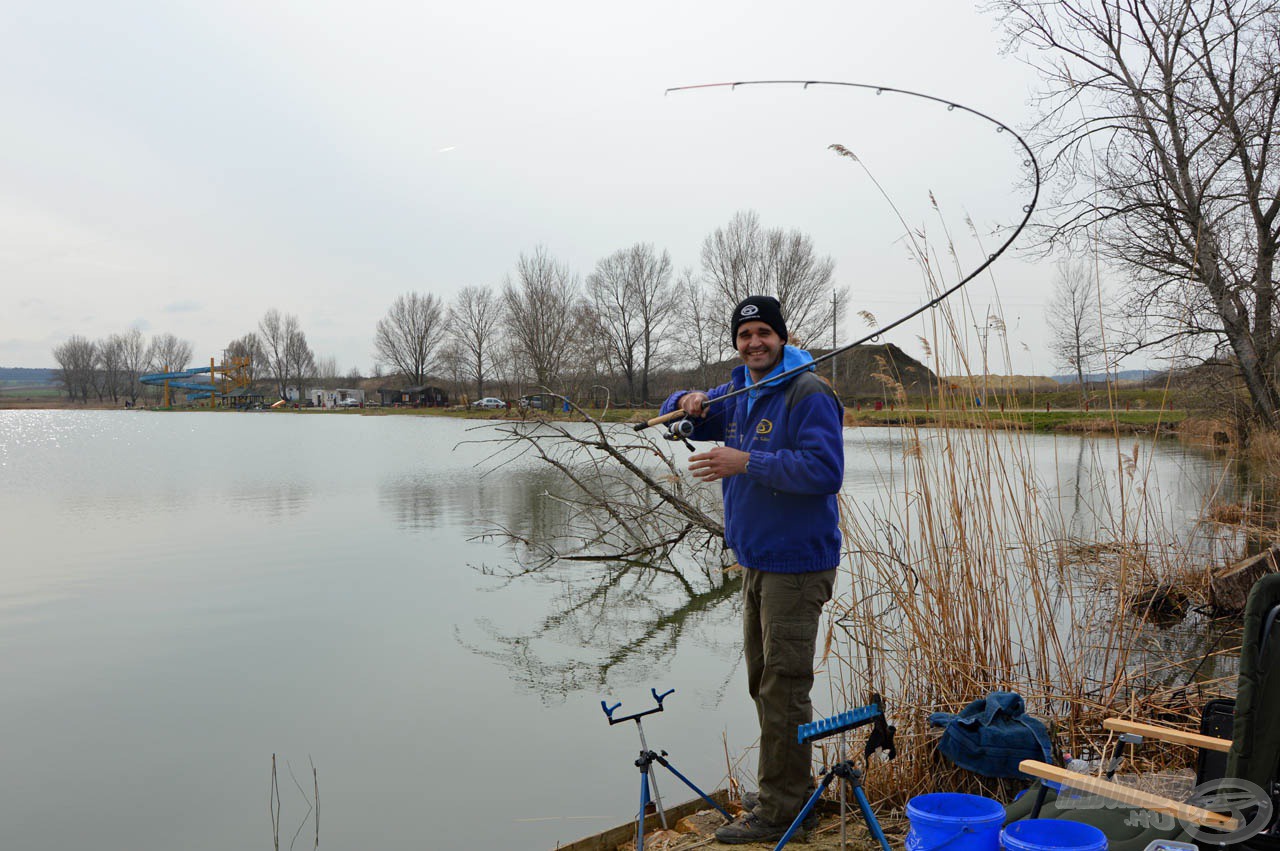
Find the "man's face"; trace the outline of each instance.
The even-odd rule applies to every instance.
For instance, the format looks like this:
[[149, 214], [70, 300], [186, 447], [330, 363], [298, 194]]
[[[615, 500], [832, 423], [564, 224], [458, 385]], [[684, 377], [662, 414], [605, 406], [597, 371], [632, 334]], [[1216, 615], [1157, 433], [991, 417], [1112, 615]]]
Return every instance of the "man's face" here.
[[773, 369], [779, 361], [784, 343], [771, 326], [760, 320], [745, 321], [739, 326], [735, 342], [737, 350], [750, 371], [762, 375]]

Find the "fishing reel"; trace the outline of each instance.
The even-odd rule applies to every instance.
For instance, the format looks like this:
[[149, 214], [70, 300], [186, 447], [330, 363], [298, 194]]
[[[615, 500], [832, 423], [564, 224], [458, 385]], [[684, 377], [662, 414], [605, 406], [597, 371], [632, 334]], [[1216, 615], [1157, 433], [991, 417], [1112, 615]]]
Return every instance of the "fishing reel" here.
[[690, 452], [696, 451], [689, 440], [694, 431], [694, 423], [687, 418], [683, 418], [667, 423], [667, 432], [665, 439], [671, 441], [681, 441]]
[[687, 440], [692, 436], [695, 426], [691, 420], [686, 418], [673, 421], [667, 424], [668, 433], [666, 439], [674, 441], [679, 440]]
[[691, 453], [696, 451], [689, 439], [694, 431], [694, 423], [685, 417], [666, 423], [666, 432], [663, 436], [667, 441], [682, 442]]

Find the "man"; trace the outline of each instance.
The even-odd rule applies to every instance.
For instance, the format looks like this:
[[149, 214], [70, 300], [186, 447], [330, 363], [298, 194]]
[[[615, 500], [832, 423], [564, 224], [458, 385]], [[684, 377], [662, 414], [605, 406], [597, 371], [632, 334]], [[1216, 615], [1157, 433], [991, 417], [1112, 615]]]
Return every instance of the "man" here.
[[[749, 691], [756, 705], [760, 725], [759, 792], [752, 810], [715, 834], [724, 843], [772, 842], [782, 837], [812, 791], [811, 746], [797, 744], [797, 727], [812, 720], [813, 661], [822, 606], [831, 598], [840, 551], [837, 495], [843, 480], [843, 409], [831, 388], [810, 369], [778, 382], [773, 377], [813, 361], [808, 353], [790, 345], [779, 301], [767, 296], [751, 296], [734, 307], [731, 336], [744, 365], [735, 368], [730, 382], [707, 392], [676, 392], [663, 404], [662, 413], [682, 409], [695, 423], [692, 440], [723, 441], [725, 445], [691, 456], [690, 471], [702, 481], [721, 481], [725, 508], [725, 538], [743, 568], [744, 645]], [[712, 400], [746, 386], [747, 392], [718, 404]]]

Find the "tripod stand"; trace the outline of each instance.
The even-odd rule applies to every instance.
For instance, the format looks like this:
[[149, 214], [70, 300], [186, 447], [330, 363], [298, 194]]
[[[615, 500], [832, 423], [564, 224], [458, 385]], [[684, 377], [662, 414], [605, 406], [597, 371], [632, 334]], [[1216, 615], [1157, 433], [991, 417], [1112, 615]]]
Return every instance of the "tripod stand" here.
[[781, 851], [799, 829], [822, 795], [836, 777], [843, 778], [852, 789], [862, 815], [870, 831], [883, 851], [892, 851], [871, 808], [862, 786], [862, 772], [855, 767], [852, 761], [846, 760], [833, 766], [824, 773], [822, 781], [806, 803], [799, 814], [775, 847], [775, 851]]
[[[891, 760], [896, 754], [893, 739], [896, 729], [887, 724], [879, 695], [873, 692], [869, 705], [808, 724], [800, 725], [797, 732], [798, 741], [802, 744], [841, 734], [841, 754], [845, 752], [843, 735], [846, 731], [869, 724], [873, 724], [873, 732], [865, 747], [865, 755], [869, 758], [876, 750], [884, 749]], [[892, 851], [871, 808], [862, 785], [862, 774], [851, 760], [843, 760], [825, 771], [821, 781], [773, 851], [781, 851], [800, 828], [823, 794], [836, 777], [843, 778], [852, 789], [865, 823], [883, 851]], [[844, 785], [841, 789], [841, 846], [845, 846], [844, 825]]]
[[621, 706], [621, 701], [610, 708], [605, 700], [600, 702], [611, 726], [628, 721], [635, 721], [641, 744], [639, 756], [634, 763], [641, 773], [640, 806], [637, 819], [636, 851], [643, 851], [644, 825], [646, 810], [650, 802], [650, 788], [664, 830], [668, 828], [665, 811], [658, 788], [653, 763], [662, 765], [724, 816], [730, 822], [733, 818], [717, 803], [673, 766], [666, 758], [667, 751], [656, 752], [648, 748], [640, 718], [645, 716], [664, 711], [663, 700], [675, 690], [669, 690], [660, 695], [652, 688], [651, 693], [656, 702], [656, 707], [624, 717], [614, 718], [612, 713]]

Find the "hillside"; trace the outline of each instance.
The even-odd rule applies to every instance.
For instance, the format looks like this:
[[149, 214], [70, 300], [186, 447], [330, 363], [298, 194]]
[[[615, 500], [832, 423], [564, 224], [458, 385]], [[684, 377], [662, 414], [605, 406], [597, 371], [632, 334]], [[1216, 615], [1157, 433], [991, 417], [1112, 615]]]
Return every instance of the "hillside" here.
[[[892, 344], [868, 344], [857, 347], [834, 357], [835, 387], [840, 398], [847, 403], [883, 399], [894, 394], [893, 384], [901, 384], [908, 394], [918, 394], [937, 389], [938, 378], [930, 369]], [[697, 372], [692, 370], [663, 375], [654, 382], [662, 395], [665, 387], [676, 388], [701, 386]], [[734, 368], [741, 365], [741, 359], [734, 357], [709, 366], [707, 372], [710, 381], [724, 380]], [[832, 360], [818, 366], [818, 373], [830, 382], [833, 374]], [[808, 350], [816, 359], [831, 350], [814, 348]]]
[[55, 384], [57, 370], [49, 368], [20, 368], [10, 367], [4, 368], [0, 367], [0, 384], [18, 384], [42, 386]]

